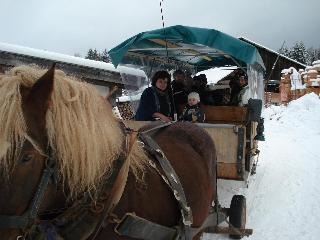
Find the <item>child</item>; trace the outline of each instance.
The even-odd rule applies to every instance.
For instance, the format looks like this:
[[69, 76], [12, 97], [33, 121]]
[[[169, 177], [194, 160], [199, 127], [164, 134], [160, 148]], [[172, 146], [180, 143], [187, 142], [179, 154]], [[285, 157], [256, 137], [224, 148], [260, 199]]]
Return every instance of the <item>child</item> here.
[[198, 93], [196, 92], [191, 92], [188, 96], [188, 102], [184, 109], [180, 118], [180, 120], [184, 121], [197, 122], [204, 122], [205, 118], [205, 115], [203, 111], [200, 106], [200, 97]]

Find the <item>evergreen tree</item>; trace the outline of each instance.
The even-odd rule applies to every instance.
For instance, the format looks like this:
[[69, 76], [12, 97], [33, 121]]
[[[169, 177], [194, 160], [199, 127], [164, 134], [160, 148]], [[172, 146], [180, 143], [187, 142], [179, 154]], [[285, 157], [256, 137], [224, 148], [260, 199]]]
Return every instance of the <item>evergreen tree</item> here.
[[101, 54], [96, 50], [98, 49], [94, 49], [94, 50], [90, 48], [88, 51], [86, 58], [87, 59], [95, 60], [97, 61], [101, 61], [102, 57]]
[[282, 49], [279, 49], [278, 52], [283, 55], [289, 57], [290, 57], [290, 50], [285, 46], [283, 46]]
[[106, 49], [102, 52], [101, 57], [101, 61], [106, 62], [110, 62], [111, 61], [107, 50]]
[[295, 60], [301, 63], [306, 64], [307, 60], [307, 51], [305, 46], [303, 42], [301, 41], [299, 42], [297, 42], [292, 48], [290, 52], [290, 57]]
[[320, 60], [320, 48], [316, 48], [310, 47], [307, 51], [307, 65], [311, 65], [312, 63], [313, 62], [317, 60]]
[[88, 52], [85, 58], [88, 59], [92, 59], [93, 61], [94, 57], [94, 51], [90, 48], [88, 51]]

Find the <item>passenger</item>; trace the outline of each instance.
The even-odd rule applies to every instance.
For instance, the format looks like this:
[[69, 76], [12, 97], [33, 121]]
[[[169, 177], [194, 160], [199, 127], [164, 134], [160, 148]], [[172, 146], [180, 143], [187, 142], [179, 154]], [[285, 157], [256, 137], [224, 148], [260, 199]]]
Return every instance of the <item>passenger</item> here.
[[168, 84], [170, 84], [170, 74], [166, 71], [159, 71], [154, 74], [152, 81], [152, 86], [145, 89], [142, 94], [138, 108], [135, 116], [135, 120], [142, 121], [149, 121], [156, 120], [160, 119], [161, 121], [168, 122], [172, 121], [173, 113], [173, 106], [171, 97], [168, 88]]
[[181, 115], [180, 120], [184, 121], [197, 122], [204, 122], [205, 118], [205, 115], [203, 110], [201, 109], [200, 104], [200, 97], [198, 93], [196, 92], [191, 92], [188, 96], [188, 102], [183, 110], [182, 117]]
[[192, 91], [198, 93], [203, 104], [206, 105], [214, 105], [214, 100], [212, 94], [211, 96], [212, 92], [208, 89], [207, 84], [207, 79], [205, 74], [201, 74], [197, 76], [194, 76], [193, 81]]
[[248, 80], [245, 76], [241, 76], [239, 81], [241, 89], [239, 93], [239, 106], [244, 106], [248, 104], [249, 96], [249, 91]]
[[247, 95], [249, 89], [248, 84], [247, 78], [243, 75], [241, 75], [237, 81], [230, 81], [229, 85], [231, 89], [230, 105], [235, 106], [242, 106], [248, 103], [248, 99], [245, 99]]
[[173, 74], [174, 81], [173, 79], [172, 83], [172, 90], [175, 109], [178, 115], [178, 117], [181, 115], [183, 107], [184, 107], [187, 102], [188, 95], [185, 89], [185, 82], [186, 78], [185, 73], [181, 70], [177, 69]]

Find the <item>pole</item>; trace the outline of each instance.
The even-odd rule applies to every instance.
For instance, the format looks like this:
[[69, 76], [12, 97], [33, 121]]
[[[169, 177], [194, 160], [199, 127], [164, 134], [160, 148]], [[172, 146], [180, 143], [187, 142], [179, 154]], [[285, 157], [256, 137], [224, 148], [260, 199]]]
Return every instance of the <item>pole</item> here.
[[[280, 56], [280, 52], [281, 52], [285, 44], [285, 41], [284, 41], [279, 51], [276, 59], [272, 67], [268, 77], [267, 78], [265, 83], [265, 87], [264, 87], [265, 89], [268, 84], [273, 72], [278, 61]], [[265, 96], [265, 101], [267, 105], [267, 96]]]
[[281, 52], [284, 46], [285, 42], [286, 41], [284, 41], [279, 51], [276, 59], [273, 65], [269, 75], [267, 79], [267, 83], [266, 81], [267, 84], [268, 82], [269, 81], [274, 70], [278, 60], [280, 56], [280, 52]]

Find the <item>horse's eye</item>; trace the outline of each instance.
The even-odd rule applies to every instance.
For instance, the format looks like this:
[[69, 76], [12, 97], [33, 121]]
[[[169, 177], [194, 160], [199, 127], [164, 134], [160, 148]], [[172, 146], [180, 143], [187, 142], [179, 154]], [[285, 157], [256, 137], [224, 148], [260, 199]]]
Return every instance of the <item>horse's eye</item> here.
[[29, 154], [25, 154], [21, 159], [21, 163], [25, 163], [30, 161], [31, 159], [32, 161], [32, 155]]

